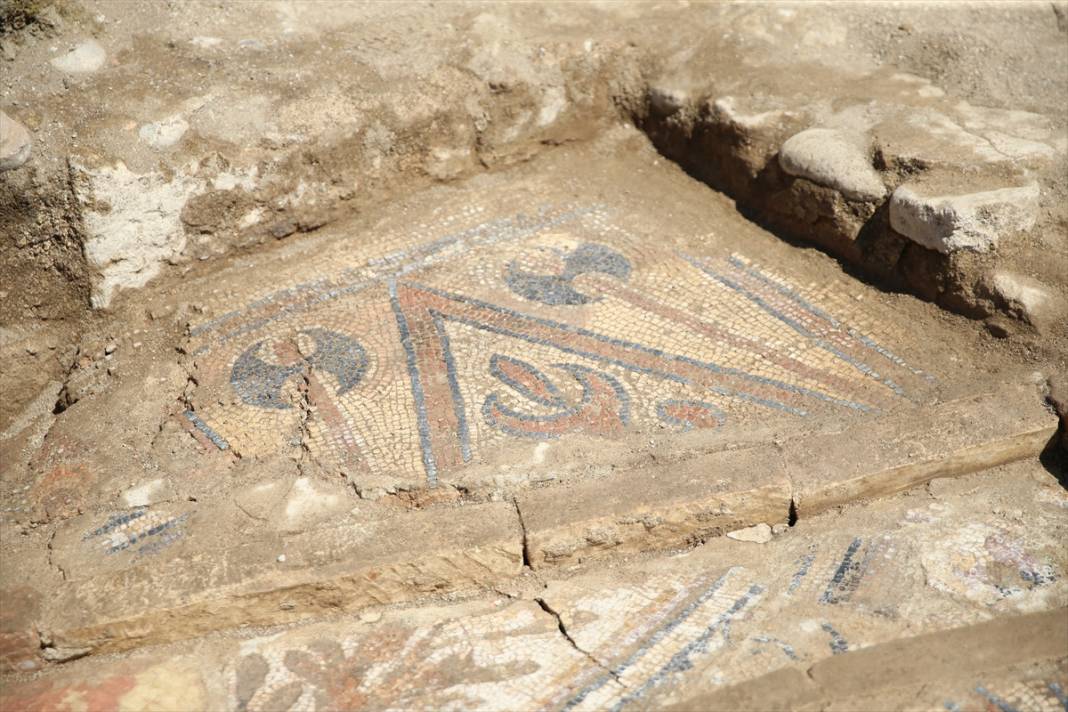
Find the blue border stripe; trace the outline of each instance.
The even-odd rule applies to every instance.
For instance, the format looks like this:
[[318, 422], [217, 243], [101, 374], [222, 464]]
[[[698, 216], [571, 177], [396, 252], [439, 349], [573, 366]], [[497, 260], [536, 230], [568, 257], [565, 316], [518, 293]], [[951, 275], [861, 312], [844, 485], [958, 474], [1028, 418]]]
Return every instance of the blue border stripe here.
[[871, 338], [843, 324], [824, 310], [811, 303], [796, 291], [771, 279], [758, 269], [743, 262], [738, 257], [731, 255], [728, 259], [729, 263], [775, 290], [814, 315], [823, 319], [836, 329], [844, 329], [847, 334], [871, 350], [881, 355], [893, 363], [927, 380], [932, 381], [936, 379], [921, 370], [911, 366], [903, 359]]
[[869, 365], [848, 355], [833, 345], [818, 337], [797, 321], [787, 316], [770, 305], [766, 300], [730, 279], [714, 271], [693, 257], [686, 255], [681, 255], [684, 259], [711, 279], [744, 296], [761, 309], [785, 324], [798, 333], [813, 341], [816, 346], [834, 355], [865, 375], [884, 384], [896, 394], [903, 397], [905, 391], [891, 379], [882, 376]]
[[221, 450], [225, 450], [229, 449], [229, 445], [227, 441], [191, 410], [186, 410], [183, 415], [215, 445]]
[[[520, 312], [473, 298], [454, 294], [417, 283], [406, 283], [411, 287], [437, 295], [455, 302], [470, 304], [502, 314], [527, 320], [559, 330], [592, 338], [607, 344], [645, 353], [667, 360], [694, 366], [717, 374], [734, 376], [749, 381], [771, 386], [795, 394], [813, 398], [864, 412], [871, 412], [876, 409], [853, 401], [833, 397], [823, 393], [770, 378], [754, 375], [741, 370], [670, 353], [636, 343], [605, 336], [586, 329]], [[612, 363], [633, 371], [652, 374], [682, 383], [690, 383], [687, 379], [680, 376], [635, 365], [615, 359], [550, 342], [545, 342], [557, 349], [603, 362]], [[467, 324], [480, 329], [525, 340], [532, 343], [543, 343], [543, 341], [514, 331], [451, 315], [443, 315], [449, 320]], [[805, 415], [804, 411], [779, 403], [773, 407], [796, 414]], [[762, 399], [749, 395], [748, 399], [767, 405], [776, 401]]]
[[437, 469], [432, 450], [429, 423], [426, 412], [425, 397], [418, 369], [415, 351], [413, 346], [407, 320], [400, 306], [397, 294], [397, 284], [395, 279], [389, 279], [388, 286], [390, 301], [397, 323], [401, 343], [405, 351], [408, 372], [415, 404], [422, 456], [428, 484], [432, 487], [437, 485]]
[[448, 380], [452, 396], [454, 412], [457, 418], [462, 460], [468, 463], [471, 459], [470, 435], [466, 415], [465, 402], [459, 385], [454, 358], [452, 354], [450, 340], [446, 330], [444, 322], [440, 314], [430, 311], [442, 347]]

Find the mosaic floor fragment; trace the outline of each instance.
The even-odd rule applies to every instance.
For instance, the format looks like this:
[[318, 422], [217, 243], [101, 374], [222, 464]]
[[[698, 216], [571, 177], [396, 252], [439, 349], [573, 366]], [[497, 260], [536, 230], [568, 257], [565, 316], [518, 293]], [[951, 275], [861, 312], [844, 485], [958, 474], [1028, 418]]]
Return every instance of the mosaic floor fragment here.
[[366, 474], [431, 485], [489, 452], [516, 442], [554, 439], [577, 433], [616, 439], [627, 433], [713, 429], [770, 416], [806, 417], [820, 413], [866, 414], [890, 408], [922, 393], [934, 379], [896, 353], [881, 324], [870, 322], [846, 297], [820, 285], [799, 283], [742, 255], [701, 256], [630, 233], [606, 206], [557, 205], [493, 220], [476, 207], [410, 233], [376, 236], [373, 248], [350, 246], [339, 256], [279, 276], [285, 279], [316, 276], [279, 289], [277, 281], [263, 285], [244, 307], [228, 310], [222, 302], [207, 306], [214, 317], [194, 325], [190, 333], [199, 386], [186, 417], [188, 429], [208, 447], [264, 456], [301, 443], [314, 457], [354, 475]]

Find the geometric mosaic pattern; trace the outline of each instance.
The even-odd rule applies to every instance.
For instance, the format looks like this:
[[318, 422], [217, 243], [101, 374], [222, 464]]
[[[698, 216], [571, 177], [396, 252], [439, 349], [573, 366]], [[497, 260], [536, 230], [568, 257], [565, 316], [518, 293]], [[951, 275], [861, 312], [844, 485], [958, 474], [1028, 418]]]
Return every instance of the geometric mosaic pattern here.
[[897, 355], [875, 335], [880, 326], [841, 313], [855, 311], [841, 296], [813, 286], [802, 288], [738, 255], [712, 260], [632, 235], [614, 222], [604, 208], [563, 206], [503, 219], [479, 220], [477, 208], [410, 234], [375, 237], [376, 254], [359, 245], [331, 252], [330, 261], [278, 275], [292, 286], [266, 285], [237, 310], [214, 304], [216, 317], [191, 329], [199, 386], [187, 416], [189, 428], [208, 446], [266, 455], [301, 442], [314, 457], [354, 473], [393, 476], [429, 484], [511, 441], [552, 439], [576, 433], [612, 438], [631, 432], [715, 428], [768, 414], [801, 417], [822, 411], [872, 413], [919, 393], [931, 379]]
[[[1050, 606], [1064, 600], [1065, 587], [1058, 574], [1063, 563], [1056, 531], [1036, 541], [1018, 528], [976, 524], [965, 540], [983, 542], [982, 551], [962, 555], [952, 547], [932, 543], [952, 535], [964, 517], [937, 503], [907, 512], [897, 525], [797, 545], [795, 566], [763, 572], [740, 566], [706, 572], [700, 565], [679, 573], [650, 574], [623, 586], [547, 590], [547, 599], [566, 624], [567, 643], [550, 616], [531, 601], [511, 601], [493, 611], [422, 623], [397, 617], [374, 627], [326, 623], [296, 634], [282, 633], [246, 641], [226, 673], [231, 708], [242, 711], [365, 709], [618, 710], [658, 708], [686, 683], [700, 678], [707, 686], [730, 685], [791, 665], [802, 666], [897, 638], [906, 619], [916, 630], [958, 628], [1030, 608], [1045, 599]], [[1046, 670], [1030, 680], [989, 679], [980, 669], [966, 686], [928, 691], [942, 696], [933, 708], [955, 710], [1059, 710], [1067, 680], [1063, 669], [1051, 678]], [[976, 587], [1001, 594], [974, 607]], [[969, 587], [944, 585], [965, 577]], [[976, 568], [972, 555], [988, 563]], [[1015, 579], [1014, 592], [1004, 586]]]
[[173, 516], [150, 510], [144, 507], [138, 507], [124, 513], [113, 515], [102, 525], [84, 534], [83, 541], [92, 541], [102, 547], [105, 553], [114, 554], [122, 551], [133, 550], [139, 555], [154, 553], [172, 543], [182, 535], [181, 525], [188, 518], [188, 514]]
[[[255, 712], [271, 710], [382, 709], [423, 709], [429, 696], [443, 709], [616, 710], [638, 703], [651, 690], [687, 669], [693, 659], [717, 651], [727, 642], [732, 621], [745, 614], [762, 598], [764, 587], [749, 581], [741, 568], [687, 582], [654, 579], [647, 587], [617, 590], [604, 599], [584, 599], [585, 615], [619, 622], [611, 611], [625, 610], [640, 621], [637, 625], [608, 625], [589, 642], [626, 651], [609, 669], [580, 654], [559, 655], [559, 632], [544, 625], [546, 615], [532, 603], [521, 604], [521, 610], [438, 624], [422, 628], [385, 630], [372, 640], [339, 640], [325, 637], [295, 649], [252, 641], [230, 675], [233, 708]], [[486, 674], [480, 683], [457, 685], [441, 679], [441, 669], [450, 659], [484, 665], [505, 674]]]

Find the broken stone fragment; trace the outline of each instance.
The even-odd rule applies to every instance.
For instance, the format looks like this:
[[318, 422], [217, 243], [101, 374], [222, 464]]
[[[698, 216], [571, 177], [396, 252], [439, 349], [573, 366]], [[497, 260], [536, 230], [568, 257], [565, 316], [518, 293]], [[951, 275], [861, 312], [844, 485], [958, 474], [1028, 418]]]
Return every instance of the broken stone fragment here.
[[159, 121], [143, 125], [139, 128], [139, 138], [157, 150], [167, 148], [176, 144], [182, 137], [190, 126], [181, 115], [176, 114]]
[[44, 647], [40, 655], [46, 660], [53, 662], [64, 662], [76, 659], [88, 655], [92, 649], [87, 647], [71, 648], [66, 648]]
[[831, 129], [816, 128], [803, 131], [789, 138], [780, 149], [779, 160], [782, 169], [790, 175], [808, 179], [814, 183], [840, 191], [847, 199], [872, 202], [881, 200], [886, 194], [886, 189], [878, 172], [873, 168], [867, 149], [868, 139], [862, 134]]
[[104, 65], [106, 58], [106, 52], [101, 44], [94, 40], [90, 39], [79, 44], [73, 49], [65, 54], [51, 60], [51, 65], [61, 71], [73, 74], [82, 74], [95, 72]]
[[1064, 301], [1052, 292], [1051, 288], [1035, 279], [1005, 271], [997, 271], [988, 279], [987, 288], [1000, 306], [1012, 315], [1030, 324], [1041, 331], [1058, 324], [1064, 324], [1066, 311]]
[[766, 543], [772, 539], [773, 535], [772, 529], [767, 523], [761, 523], [756, 525], [727, 533], [727, 537], [735, 540], [760, 544]]
[[31, 138], [27, 129], [20, 123], [3, 112], [0, 112], [0, 171], [11, 170], [25, 164], [31, 154]]
[[660, 116], [669, 116], [677, 112], [689, 103], [690, 98], [688, 93], [683, 89], [665, 86], [654, 86], [649, 89], [648, 95], [650, 107], [654, 113]]
[[925, 247], [947, 254], [963, 249], [983, 251], [993, 247], [1002, 236], [1009, 233], [1028, 230], [1035, 225], [1040, 191], [1037, 183], [988, 191], [960, 194], [940, 194], [922, 185], [907, 183], [897, 188], [890, 199], [889, 214], [891, 227], [899, 233]]

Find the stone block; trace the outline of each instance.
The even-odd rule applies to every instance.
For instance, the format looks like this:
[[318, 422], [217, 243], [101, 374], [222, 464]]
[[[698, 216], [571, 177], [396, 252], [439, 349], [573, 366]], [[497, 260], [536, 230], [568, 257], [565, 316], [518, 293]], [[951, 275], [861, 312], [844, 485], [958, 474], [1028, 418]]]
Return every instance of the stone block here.
[[790, 138], [782, 146], [779, 156], [780, 165], [787, 174], [808, 179], [819, 185], [838, 190], [848, 199], [862, 201], [880, 201], [886, 194], [886, 189], [879, 174], [873, 167], [867, 151], [867, 138], [862, 134], [822, 128], [806, 129]]
[[1031, 229], [1036, 221], [1039, 198], [1038, 183], [961, 194], [943, 193], [918, 184], [906, 183], [895, 190], [891, 197], [889, 207], [890, 224], [894, 230], [922, 246], [947, 254], [963, 249], [983, 251], [992, 248], [1007, 234]]
[[185, 639], [220, 629], [284, 623], [326, 613], [477, 591], [520, 572], [522, 564], [521, 537], [514, 509], [511, 504], [497, 503], [417, 511], [356, 525], [310, 530], [285, 537], [250, 538], [227, 548], [208, 550], [166, 560], [145, 557], [138, 565], [71, 582], [52, 599], [43, 622], [57, 647], [109, 652], [160, 642]]
[[922, 412], [911, 410], [898, 412], [861, 424], [851, 425], [842, 431], [791, 441], [785, 445], [785, 461], [794, 484], [794, 495], [798, 516], [802, 518], [856, 500], [890, 495], [939, 477], [954, 477], [1040, 454], [1057, 429], [1057, 418], [1047, 409], [1033, 387], [1009, 387], [924, 408]]
[[589, 480], [564, 487], [534, 490], [519, 496], [518, 503], [525, 527], [529, 562], [534, 568], [583, 562], [616, 555], [683, 548], [749, 525], [787, 521], [791, 487], [782, 467], [781, 455], [774, 447], [760, 446], [747, 449], [709, 453], [680, 462], [614, 473], [610, 478]]

